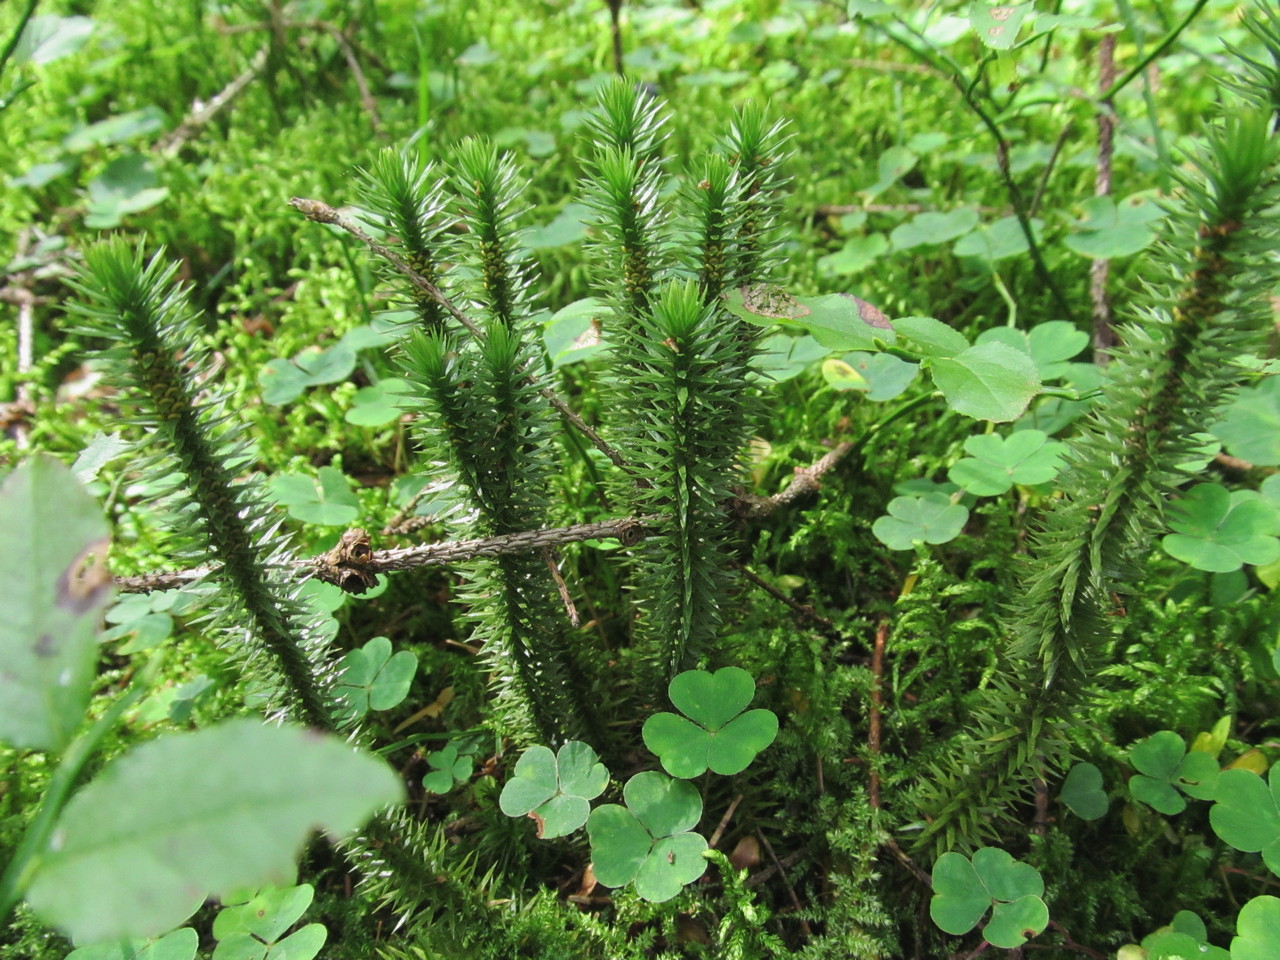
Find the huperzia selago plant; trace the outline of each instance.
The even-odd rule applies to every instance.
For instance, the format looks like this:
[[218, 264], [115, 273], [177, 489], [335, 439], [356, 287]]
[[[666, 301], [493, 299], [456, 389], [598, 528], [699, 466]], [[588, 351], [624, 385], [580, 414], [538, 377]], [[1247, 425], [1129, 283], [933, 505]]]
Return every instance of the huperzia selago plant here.
[[[75, 640], [62, 648], [26, 623], [4, 628], [5, 658], [23, 666], [0, 684], [7, 741], [60, 759], [42, 808], [3, 877], [3, 907], [25, 895], [40, 915], [83, 940], [156, 934], [183, 921], [210, 893], [233, 905], [259, 901], [232, 888], [282, 882], [309, 823], [336, 833], [369, 901], [394, 911], [404, 939], [381, 947], [388, 956], [651, 956], [682, 941], [680, 919], [729, 956], [779, 955], [767, 908], [698, 826], [710, 803], [757, 824], [779, 803], [810, 803], [791, 775], [769, 786], [745, 771], [779, 731], [774, 711], [747, 708], [757, 687], [734, 662], [740, 531], [805, 490], [858, 444], [936, 399], [916, 385], [927, 374], [948, 411], [998, 424], [1018, 419], [1041, 390], [1049, 361], [1029, 338], [965, 335], [930, 317], [887, 318], [870, 303], [841, 293], [812, 298], [780, 287], [779, 200], [786, 135], [756, 107], [740, 109], [719, 148], [680, 171], [665, 154], [667, 118], [645, 89], [617, 81], [602, 92], [582, 192], [592, 212], [592, 261], [600, 276], [604, 411], [599, 432], [561, 395], [540, 335], [537, 273], [521, 246], [522, 185], [513, 161], [481, 141], [467, 143], [441, 168], [383, 152], [360, 177], [358, 222], [317, 201], [294, 201], [305, 214], [358, 236], [379, 254], [409, 317], [392, 352], [412, 393], [422, 476], [452, 484], [466, 541], [378, 552], [359, 530], [313, 561], [298, 559], [269, 503], [241, 427], [216, 382], [175, 269], [116, 240], [86, 253], [76, 311], [143, 437], [133, 469], [171, 484], [160, 510], [178, 561], [197, 563], [216, 588], [208, 626], [269, 724], [244, 719], [136, 747], [73, 794], [84, 763], [155, 673], [146, 669], [82, 732], [105, 580], [82, 560], [105, 552], [101, 520], [67, 476], [40, 459], [13, 472], [0, 499], [20, 536], [9, 549], [37, 556], [13, 603]], [[800, 913], [814, 955], [890, 956], [899, 949], [872, 867], [882, 845], [928, 882], [899, 841], [934, 863], [932, 916], [955, 936], [983, 922], [985, 942], [1013, 948], [1045, 927], [1054, 904], [1036, 867], [986, 843], [1024, 844], [1024, 797], [1057, 783], [1082, 743], [1070, 730], [1073, 713], [1103, 689], [1119, 655], [1112, 634], [1117, 595], [1138, 588], [1140, 560], [1163, 528], [1163, 505], [1188, 479], [1211, 414], [1252, 371], [1240, 361], [1266, 327], [1277, 188], [1271, 76], [1259, 61], [1253, 108], [1233, 111], [1182, 179], [1143, 294], [1080, 433], [1064, 442], [1018, 434], [968, 444], [955, 483], [984, 497], [1054, 478], [1062, 494], [1043, 513], [1002, 631], [1009, 640], [981, 692], [952, 689], [942, 708], [953, 737], [897, 778], [896, 796], [818, 793], [812, 837], [842, 892], [823, 913]], [[401, 789], [368, 747], [394, 752], [418, 740], [377, 744], [370, 716], [405, 694], [411, 665], [385, 641], [371, 641], [340, 660], [297, 590], [307, 573], [361, 591], [389, 569], [467, 561], [465, 601], [493, 691], [483, 722], [500, 747], [526, 748], [498, 797], [478, 779], [467, 802], [499, 847], [515, 816], [531, 815], [548, 839], [586, 825], [591, 854], [565, 839], [559, 850], [607, 885], [636, 889], [612, 897], [615, 924], [561, 902], [542, 873], [527, 882], [454, 848], [453, 838], [405, 807], [362, 820]], [[776, 325], [805, 331], [830, 352], [827, 374], [896, 406], [775, 497], [753, 496], [744, 456], [760, 412], [759, 333]], [[557, 549], [609, 537], [625, 549], [631, 603], [625, 649], [606, 652], [584, 641]], [[875, 534], [892, 549], [947, 542], [969, 518], [961, 492], [895, 500]], [[1274, 811], [1241, 769], [1211, 817], [1227, 844], [1268, 854], [1275, 831], [1247, 829], [1248, 810]], [[561, 435], [613, 520], [573, 525], [550, 495]], [[1136, 798], [1175, 795], [1198, 765], [1135, 747]], [[447, 793], [473, 769], [455, 742], [431, 754], [430, 794]], [[764, 761], [795, 772], [816, 758], [785, 728]], [[1063, 787], [1064, 803], [1096, 811], [1100, 785], [1087, 770]], [[273, 771], [334, 804], [298, 812]], [[845, 688], [879, 720], [879, 676]], [[1263, 902], [1241, 913], [1243, 952], [1272, 908]], [[806, 729], [806, 694], [774, 697]], [[140, 860], [183, 863], [181, 876], [129, 869]], [[169, 884], [163, 910], [139, 908], [154, 883]], [[309, 897], [293, 887], [256, 894], [264, 903]], [[246, 798], [237, 783], [247, 769], [269, 786]], [[784, 674], [792, 649], [750, 666]], [[665, 771], [636, 768], [641, 737]], [[48, 504], [78, 519], [56, 538]], [[903, 596], [904, 622], [927, 622], [919, 601]], [[925, 592], [941, 567], [926, 555], [917, 568]], [[284, 930], [235, 931], [229, 930], [272, 945]], [[617, 716], [649, 717], [632, 740]], [[81, 892], [92, 884], [119, 889], [108, 902]], [[131, 815], [116, 814], [143, 793], [153, 798]], [[347, 736], [316, 738], [291, 723]], [[1039, 834], [1028, 861], [1053, 845]], [[658, 713], [666, 693], [682, 715]], [[610, 793], [610, 768], [628, 779]]]

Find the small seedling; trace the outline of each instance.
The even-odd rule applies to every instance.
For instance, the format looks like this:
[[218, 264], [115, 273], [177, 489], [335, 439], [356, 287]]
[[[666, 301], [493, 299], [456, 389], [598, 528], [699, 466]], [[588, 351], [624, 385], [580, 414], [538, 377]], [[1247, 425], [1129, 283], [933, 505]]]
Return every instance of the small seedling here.
[[525, 751], [516, 765], [514, 774], [504, 787], [499, 800], [500, 809], [508, 816], [516, 817], [528, 815], [538, 823], [538, 837], [548, 839], [566, 835], [587, 822], [591, 799], [600, 796], [608, 782], [608, 772], [590, 746], [579, 741], [568, 741], [554, 754], [546, 746], [534, 746]]
[[665, 712], [653, 715], [645, 722], [642, 733], [645, 743], [659, 758], [665, 770], [673, 776], [683, 778], [697, 777], [708, 769], [723, 775], [737, 774], [747, 767], [760, 751], [772, 743], [778, 732], [777, 716], [766, 708], [743, 712], [755, 695], [755, 682], [747, 671], [736, 667], [725, 667], [713, 673], [695, 670], [679, 674], [668, 684], [671, 702], [689, 719]]
[[422, 787], [428, 792], [442, 795], [451, 791], [456, 783], [464, 783], [470, 778], [474, 765], [474, 758], [468, 755], [460, 755], [459, 746], [455, 743], [450, 743], [440, 750], [429, 753], [426, 758], [431, 771], [422, 778]]
[[1038, 871], [1030, 865], [1015, 860], [1004, 850], [987, 847], [975, 851], [972, 860], [958, 853], [950, 852], [943, 854], [936, 863], [932, 875], [934, 894], [930, 904], [930, 914], [935, 923], [947, 933], [958, 935], [966, 933], [979, 923], [988, 910], [992, 911], [991, 918], [983, 928], [982, 936], [994, 946], [1013, 949], [1042, 932], [1048, 926], [1049, 916], [1047, 907], [1041, 898], [1044, 892], [1044, 883]]
[[1129, 780], [1130, 795], [1135, 799], [1166, 815], [1178, 814], [1187, 807], [1183, 793], [1198, 799], [1213, 800], [1220, 772], [1212, 755], [1199, 751], [1187, 751], [1184, 741], [1176, 732], [1166, 730], [1157, 733], [1134, 745], [1130, 752], [1134, 766], [1139, 772]]

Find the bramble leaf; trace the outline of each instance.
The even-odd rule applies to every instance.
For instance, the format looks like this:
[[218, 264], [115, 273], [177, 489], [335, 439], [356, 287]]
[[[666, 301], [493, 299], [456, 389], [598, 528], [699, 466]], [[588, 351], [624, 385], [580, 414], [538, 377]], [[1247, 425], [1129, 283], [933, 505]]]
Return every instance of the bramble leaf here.
[[400, 779], [380, 758], [354, 751], [345, 741], [299, 728], [271, 726], [242, 718], [191, 733], [169, 735], [141, 745], [109, 764], [98, 777], [74, 795], [59, 817], [51, 847], [43, 853], [26, 894], [33, 910], [80, 942], [157, 934], [183, 922], [210, 894], [293, 875], [295, 858], [315, 827], [337, 838], [349, 835], [382, 806], [403, 798]]
[[0, 582], [0, 598], [5, 612], [0, 628], [0, 740], [22, 749], [61, 751], [84, 721], [98, 652], [96, 633], [102, 610], [112, 598], [111, 581], [104, 562], [108, 543], [108, 528], [99, 506], [64, 466], [46, 455], [38, 455], [15, 468], [0, 486], [0, 550], [15, 561]]
[[1026, 409], [1031, 399], [1039, 392], [1041, 384], [1034, 364], [1030, 357], [1004, 344], [989, 342], [970, 347], [951, 357], [939, 357], [929, 361], [928, 368], [936, 385], [943, 393], [949, 407], [957, 412], [973, 418], [1002, 422], [1017, 419]]

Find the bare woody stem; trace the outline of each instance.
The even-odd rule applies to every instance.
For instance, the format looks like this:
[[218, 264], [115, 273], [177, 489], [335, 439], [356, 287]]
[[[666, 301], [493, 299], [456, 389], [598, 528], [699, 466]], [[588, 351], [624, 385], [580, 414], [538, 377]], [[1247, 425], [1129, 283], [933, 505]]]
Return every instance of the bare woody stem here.
[[[633, 546], [647, 535], [649, 527], [660, 521], [658, 516], [640, 516], [476, 539], [440, 542], [380, 551], [372, 550], [365, 532], [350, 529], [334, 549], [323, 555], [294, 561], [292, 565], [298, 571], [358, 593], [374, 585], [374, 577], [379, 573], [451, 564], [479, 557], [497, 557], [594, 539], [617, 539], [625, 546]], [[820, 487], [820, 477], [835, 467], [853, 448], [853, 444], [844, 441], [808, 468], [798, 468], [790, 484], [781, 492], [770, 498], [748, 497], [732, 500], [727, 506], [728, 513], [742, 518], [759, 519]], [[114, 583], [121, 592], [137, 593], [178, 588], [200, 579], [212, 572], [212, 568], [203, 567], [185, 570], [114, 578]]]
[[[359, 240], [403, 275], [418, 289], [441, 306], [470, 333], [478, 339], [483, 339], [484, 335], [477, 325], [451, 302], [441, 290], [413, 268], [395, 252], [366, 233], [355, 221], [341, 215], [336, 209], [322, 201], [300, 198], [293, 198], [288, 202], [312, 221], [338, 226]], [[571, 425], [585, 436], [618, 467], [631, 474], [630, 465], [623, 456], [601, 437], [549, 387], [541, 387], [539, 392]]]

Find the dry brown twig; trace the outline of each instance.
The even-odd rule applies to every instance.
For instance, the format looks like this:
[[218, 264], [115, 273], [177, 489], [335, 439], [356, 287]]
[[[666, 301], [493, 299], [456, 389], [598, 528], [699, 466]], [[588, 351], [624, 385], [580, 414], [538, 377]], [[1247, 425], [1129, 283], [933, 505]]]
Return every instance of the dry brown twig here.
[[179, 126], [162, 138], [157, 144], [157, 148], [163, 155], [172, 156], [202, 127], [208, 123], [214, 116], [229, 105], [257, 76], [267, 63], [269, 48], [264, 46], [255, 53], [246, 69], [208, 101], [194, 100], [190, 110]]
[[[618, 539], [623, 546], [633, 546], [646, 536], [649, 528], [662, 518], [648, 515], [474, 539], [440, 542], [380, 551], [373, 550], [367, 533], [360, 529], [346, 530], [337, 546], [323, 556], [294, 560], [292, 566], [304, 575], [338, 585], [349, 592], [360, 593], [375, 585], [377, 574], [460, 562], [480, 557], [496, 557], [594, 539]], [[853, 449], [850, 443], [842, 443], [808, 468], [797, 468], [793, 480], [783, 491], [770, 498], [737, 499], [728, 504], [729, 515], [760, 519], [795, 501], [800, 495], [820, 489], [819, 478], [837, 465]], [[113, 578], [120, 592], [136, 593], [178, 588], [195, 582], [215, 571], [213, 567]], [[807, 608], [798, 611], [821, 628], [835, 631], [834, 625]], [[747, 578], [774, 593], [767, 583], [752, 575]]]

